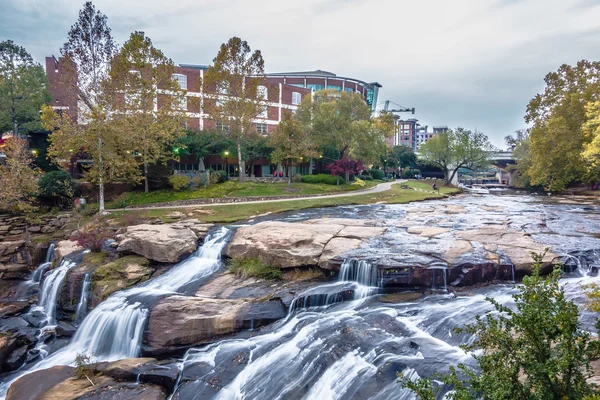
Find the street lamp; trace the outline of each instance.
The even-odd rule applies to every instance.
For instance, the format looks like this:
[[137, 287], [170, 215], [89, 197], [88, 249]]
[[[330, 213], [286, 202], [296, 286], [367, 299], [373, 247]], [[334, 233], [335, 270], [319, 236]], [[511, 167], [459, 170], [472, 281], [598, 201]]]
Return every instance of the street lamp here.
[[225, 155], [226, 167], [227, 176], [229, 177], [228, 161], [228, 157], [229, 153], [228, 151], [225, 151], [224, 154]]

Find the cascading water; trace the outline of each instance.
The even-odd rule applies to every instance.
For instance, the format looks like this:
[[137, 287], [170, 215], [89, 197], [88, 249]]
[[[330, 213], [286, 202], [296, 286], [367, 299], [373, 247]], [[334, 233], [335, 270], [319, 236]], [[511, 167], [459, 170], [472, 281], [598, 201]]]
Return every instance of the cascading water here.
[[44, 273], [51, 264], [54, 258], [54, 254], [55, 244], [51, 243], [48, 249], [46, 254], [45, 261], [39, 265], [33, 273], [31, 280], [27, 283], [34, 284], [38, 284], [40, 283]]
[[82, 322], [85, 317], [87, 313], [88, 307], [88, 301], [91, 284], [91, 273], [86, 273], [82, 285], [81, 296], [77, 307], [75, 321], [78, 325]]
[[[70, 344], [38, 363], [25, 373], [58, 365], [72, 365], [78, 353], [92, 357], [94, 361], [109, 361], [138, 356], [145, 324], [148, 313], [148, 306], [151, 302], [164, 295], [184, 292], [187, 287], [211, 275], [221, 267], [221, 252], [227, 241], [229, 230], [224, 227], [206, 238], [204, 244], [191, 256], [162, 275], [134, 288], [115, 293], [88, 314], [74, 336]], [[4, 396], [13, 380], [0, 386], [0, 397]], [[43, 282], [55, 282], [50, 275]]]
[[45, 279], [40, 290], [40, 300], [38, 306], [33, 309], [42, 310], [46, 317], [46, 325], [56, 325], [56, 310], [57, 300], [65, 277], [68, 271], [76, 265], [74, 261], [63, 259], [58, 267], [51, 271]]
[[292, 302], [290, 308], [290, 312], [317, 307], [327, 306], [345, 301], [364, 299], [378, 292], [380, 283], [378, 267], [364, 260], [346, 259], [341, 266], [337, 282], [330, 284], [321, 285], [306, 291], [298, 295]]

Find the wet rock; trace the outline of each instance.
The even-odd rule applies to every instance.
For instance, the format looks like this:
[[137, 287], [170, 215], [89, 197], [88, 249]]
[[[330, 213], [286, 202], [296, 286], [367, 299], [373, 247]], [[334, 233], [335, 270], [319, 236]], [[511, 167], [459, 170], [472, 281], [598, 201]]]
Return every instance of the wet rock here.
[[72, 337], [75, 333], [77, 329], [76, 327], [71, 324], [64, 321], [60, 321], [56, 327], [55, 330], [57, 338], [58, 337]]
[[407, 228], [407, 232], [411, 234], [415, 234], [424, 237], [434, 237], [450, 231], [450, 229], [437, 227], [415, 226], [411, 226]]
[[[342, 219], [336, 224], [337, 219], [330, 218], [324, 220], [313, 220], [301, 223], [295, 223], [275, 221], [264, 222], [239, 228], [236, 232], [226, 251], [229, 257], [257, 258], [266, 264], [283, 268], [306, 266], [320, 266], [326, 269], [331, 259], [357, 247], [362, 243], [385, 232], [385, 228], [364, 226], [362, 220]], [[356, 225], [345, 225], [353, 222]]]
[[9, 358], [11, 354], [15, 349], [17, 345], [17, 339], [12, 335], [8, 334], [4, 334], [0, 336], [0, 372], [4, 372], [9, 369], [3, 368], [5, 361]]
[[216, 299], [180, 296], [172, 296], [163, 299], [152, 309], [145, 337], [144, 354], [153, 355], [162, 354], [193, 345], [212, 341], [218, 336], [232, 333], [244, 329], [261, 326], [270, 323], [286, 316], [286, 312], [281, 302], [277, 301], [269, 301], [262, 303], [254, 302], [247, 299]]
[[0, 264], [0, 279], [7, 280], [28, 280], [31, 270], [28, 265], [18, 264], [10, 264], [4, 265]]
[[56, 265], [60, 264], [63, 258], [67, 256], [76, 252], [84, 250], [83, 247], [79, 246], [76, 242], [69, 240], [64, 240], [58, 242], [54, 250], [55, 260]]
[[8, 371], [13, 371], [17, 369], [23, 365], [26, 360], [29, 347], [26, 345], [21, 345], [12, 351], [10, 355], [5, 359], [4, 364], [2, 369]]
[[119, 245], [117, 250], [120, 252], [126, 252], [138, 254], [153, 261], [174, 263], [179, 261], [195, 251], [198, 245], [198, 235], [190, 228], [183, 226], [177, 226], [173, 224], [159, 225], [150, 225], [145, 224], [127, 227], [121, 236]]
[[99, 388], [89, 392], [77, 398], [77, 400], [163, 400], [167, 398], [167, 393], [160, 387], [154, 385], [129, 383], [117, 383], [119, 384]]
[[179, 364], [167, 361], [158, 362], [153, 358], [137, 358], [133, 359], [126, 359], [113, 362], [101, 363], [97, 364], [95, 369], [101, 373], [111, 377], [117, 380], [134, 382], [149, 383], [163, 387], [167, 392], [171, 393], [175, 386], [179, 373]]
[[21, 313], [30, 307], [29, 301], [14, 301], [12, 302], [0, 302], [0, 318], [17, 315]]

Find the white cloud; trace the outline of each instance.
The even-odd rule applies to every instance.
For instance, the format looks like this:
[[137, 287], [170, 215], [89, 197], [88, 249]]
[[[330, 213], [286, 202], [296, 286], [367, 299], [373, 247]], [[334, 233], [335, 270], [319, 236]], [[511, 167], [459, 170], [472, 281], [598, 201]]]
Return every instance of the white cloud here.
[[[573, 63], [580, 59], [600, 59], [599, 37], [600, 0], [420, 0], [332, 0], [271, 0], [251, 1], [183, 0], [167, 3], [156, 0], [98, 0], [93, 3], [108, 16], [116, 39], [122, 43], [132, 30], [143, 30], [173, 61], [181, 63], [210, 63], [222, 42], [235, 35], [247, 40], [253, 48], [262, 49], [268, 71], [322, 69], [368, 81], [379, 81], [383, 86], [379, 99], [417, 107], [417, 116], [424, 124], [475, 127], [489, 134], [497, 145], [501, 145], [503, 136], [524, 125], [522, 118], [529, 99], [543, 89], [543, 76], [563, 63]], [[57, 53], [83, 2], [71, 0], [4, 0], [3, 11], [0, 17], [0, 38], [10, 38], [27, 47], [38, 60], [43, 61], [43, 56]]]

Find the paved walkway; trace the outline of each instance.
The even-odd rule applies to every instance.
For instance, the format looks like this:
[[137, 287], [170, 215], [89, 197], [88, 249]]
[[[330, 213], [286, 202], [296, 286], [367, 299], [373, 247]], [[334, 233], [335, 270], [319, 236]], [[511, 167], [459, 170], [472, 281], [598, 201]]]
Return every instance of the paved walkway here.
[[192, 204], [178, 205], [162, 206], [158, 205], [154, 206], [141, 207], [121, 209], [114, 209], [106, 210], [106, 212], [111, 212], [127, 210], [141, 210], [164, 209], [192, 208], [199, 207], [212, 207], [238, 205], [272, 203], [288, 201], [299, 201], [345, 197], [349, 197], [361, 195], [365, 195], [383, 192], [391, 189], [391, 185], [406, 182], [406, 180], [395, 180], [397, 181], [381, 183], [371, 188], [364, 190], [358, 190], [350, 192], [339, 193], [335, 194], [305, 197], [289, 198], [238, 202], [220, 203], [212, 203]]

